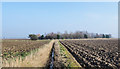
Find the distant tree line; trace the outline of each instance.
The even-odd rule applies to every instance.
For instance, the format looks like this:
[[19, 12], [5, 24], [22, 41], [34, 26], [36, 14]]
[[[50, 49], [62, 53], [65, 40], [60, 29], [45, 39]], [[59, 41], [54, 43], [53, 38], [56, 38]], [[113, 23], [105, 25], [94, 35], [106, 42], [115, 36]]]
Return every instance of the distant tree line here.
[[32, 40], [34, 40], [41, 39], [39, 40], [46, 39], [76, 39], [89, 38], [111, 38], [111, 34], [103, 34], [93, 33], [89, 33], [86, 31], [78, 31], [69, 33], [66, 31], [63, 33], [59, 33], [61, 32], [55, 33], [52, 32], [45, 35], [41, 35], [39, 34], [37, 35], [33, 34], [29, 34], [29, 38]]

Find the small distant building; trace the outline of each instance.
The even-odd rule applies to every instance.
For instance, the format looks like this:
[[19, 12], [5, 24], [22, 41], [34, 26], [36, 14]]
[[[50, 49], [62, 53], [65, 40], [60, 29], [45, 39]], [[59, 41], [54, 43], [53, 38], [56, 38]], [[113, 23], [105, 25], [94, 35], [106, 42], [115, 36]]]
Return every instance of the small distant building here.
[[37, 37], [40, 37], [40, 34], [37, 34]]

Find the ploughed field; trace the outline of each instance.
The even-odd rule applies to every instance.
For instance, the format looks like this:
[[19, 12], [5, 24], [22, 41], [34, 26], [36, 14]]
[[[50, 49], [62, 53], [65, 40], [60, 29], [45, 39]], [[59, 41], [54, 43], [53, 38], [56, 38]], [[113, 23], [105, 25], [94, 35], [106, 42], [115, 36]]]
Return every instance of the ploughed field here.
[[103, 40], [104, 39], [100, 40], [101, 39], [97, 40], [64, 40], [60, 41], [62, 45], [63, 44], [76, 59], [82, 67], [108, 67], [112, 68], [114, 67], [118, 67], [118, 41], [117, 39], [113, 39]]
[[49, 43], [51, 41], [45, 40], [32, 41], [30, 40], [16, 40], [6, 39], [2, 41], [2, 55], [3, 59], [13, 58], [14, 57], [19, 56], [23, 56], [23, 57], [29, 54], [31, 50], [32, 51], [35, 50], [44, 45], [45, 44]]

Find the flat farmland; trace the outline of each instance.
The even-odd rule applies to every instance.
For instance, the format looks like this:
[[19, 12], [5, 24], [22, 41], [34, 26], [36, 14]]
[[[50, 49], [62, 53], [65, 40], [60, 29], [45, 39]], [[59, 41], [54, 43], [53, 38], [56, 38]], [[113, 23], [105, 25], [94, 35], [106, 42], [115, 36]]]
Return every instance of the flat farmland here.
[[119, 61], [118, 54], [118, 40], [116, 39], [76, 39], [52, 40], [35, 40], [37, 41], [31, 40], [26, 40], [12, 39], [14, 40], [8, 39], [6, 39], [2, 41], [2, 51], [3, 67], [39, 67], [51, 67], [52, 64], [54, 68], [55, 67], [79, 67], [88, 68], [92, 67], [105, 68], [111, 68], [115, 69], [119, 67], [118, 65]]
[[80, 39], [82, 40], [60, 40], [60, 43], [66, 47], [69, 51], [75, 58], [82, 67], [109, 67], [111, 68], [118, 67], [118, 61], [119, 63], [118, 56], [118, 40], [116, 39], [98, 39], [94, 40], [90, 39], [86, 40], [82, 39], [84, 40]]
[[2, 40], [2, 58], [5, 59], [12, 58], [18, 56], [23, 56], [23, 57], [27, 55], [29, 55], [27, 54], [31, 52], [29, 51], [35, 50], [39, 48], [45, 44], [47, 44], [51, 41], [47, 40], [40, 40], [36, 41], [26, 40], [19, 40], [15, 39], [17, 40], [13, 39], [12, 40], [10, 39], [6, 39]]

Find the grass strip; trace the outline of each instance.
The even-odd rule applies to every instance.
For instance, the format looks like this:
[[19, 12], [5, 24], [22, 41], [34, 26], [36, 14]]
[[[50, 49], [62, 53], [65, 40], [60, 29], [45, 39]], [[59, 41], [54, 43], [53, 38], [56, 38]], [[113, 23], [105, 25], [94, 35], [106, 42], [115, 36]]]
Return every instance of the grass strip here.
[[74, 67], [81, 67], [75, 60], [74, 58], [73, 60], [73, 57], [65, 47], [59, 42], [60, 48], [60, 53], [62, 58], [65, 62], [64, 61], [64, 65], [66, 65], [66, 67], [71, 67], [69, 68]]

